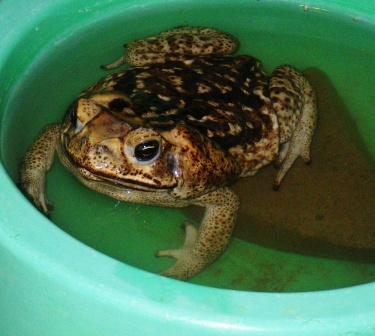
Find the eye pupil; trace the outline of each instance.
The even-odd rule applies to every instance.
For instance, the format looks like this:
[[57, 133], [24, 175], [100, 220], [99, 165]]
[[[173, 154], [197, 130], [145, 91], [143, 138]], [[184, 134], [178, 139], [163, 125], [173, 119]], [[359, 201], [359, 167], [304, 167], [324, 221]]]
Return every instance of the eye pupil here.
[[159, 152], [159, 142], [156, 140], [150, 140], [137, 145], [134, 150], [134, 154], [136, 159], [139, 161], [148, 161], [154, 158]]

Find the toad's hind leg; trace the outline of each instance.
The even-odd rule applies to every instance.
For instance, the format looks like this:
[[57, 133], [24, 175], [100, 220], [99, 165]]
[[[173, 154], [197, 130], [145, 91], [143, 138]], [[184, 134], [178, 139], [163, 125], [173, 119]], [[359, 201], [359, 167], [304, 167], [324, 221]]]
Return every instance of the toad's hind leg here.
[[234, 53], [238, 46], [237, 41], [232, 37], [226, 34], [210, 28], [186, 27], [182, 27], [167, 31], [158, 35], [135, 41], [127, 45], [127, 49], [125, 53], [122, 57], [111, 64], [102, 67], [105, 69], [114, 69], [126, 63], [132, 66], [142, 66], [159, 63], [164, 63], [167, 61], [178, 61], [185, 60], [192, 56], [217, 55], [228, 55]]
[[300, 156], [306, 163], [310, 163], [310, 147], [313, 135], [316, 125], [317, 113], [315, 93], [309, 82], [297, 71], [289, 66], [281, 66], [275, 70], [270, 81], [270, 97], [279, 122], [280, 141], [281, 147], [279, 152], [279, 156], [276, 162], [280, 168], [276, 176], [274, 183], [274, 189], [278, 189], [282, 180], [295, 161]]

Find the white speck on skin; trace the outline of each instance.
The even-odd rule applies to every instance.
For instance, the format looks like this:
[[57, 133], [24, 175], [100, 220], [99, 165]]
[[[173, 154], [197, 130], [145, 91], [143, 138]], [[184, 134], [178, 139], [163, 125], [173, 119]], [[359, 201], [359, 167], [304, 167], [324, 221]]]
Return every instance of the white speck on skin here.
[[105, 169], [109, 167], [108, 163], [102, 162], [98, 162], [96, 165], [97, 168], [101, 169]]

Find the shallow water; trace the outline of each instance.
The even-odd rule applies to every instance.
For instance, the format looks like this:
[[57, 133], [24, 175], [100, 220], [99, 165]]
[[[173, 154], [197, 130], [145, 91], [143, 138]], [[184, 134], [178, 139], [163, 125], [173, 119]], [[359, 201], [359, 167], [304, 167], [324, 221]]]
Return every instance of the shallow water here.
[[[240, 194], [242, 204], [233, 242], [221, 259], [192, 281], [208, 286], [261, 291], [302, 291], [344, 287], [375, 280], [375, 216], [373, 204], [375, 197], [375, 171], [371, 157], [375, 157], [373, 113], [375, 78], [372, 74], [375, 67], [374, 30], [362, 22], [284, 8], [288, 20], [281, 22], [276, 9], [245, 11], [240, 8], [218, 8], [222, 13], [208, 22], [205, 14], [193, 6], [180, 11], [168, 6], [161, 12], [154, 12], [154, 32], [164, 30], [165, 11], [169, 11], [176, 22], [174, 26], [188, 23], [220, 27], [238, 37], [241, 42], [240, 53], [249, 53], [261, 59], [269, 73], [276, 65], [289, 63], [301, 69], [314, 68], [306, 72], [317, 92], [319, 107], [319, 122], [312, 149], [312, 165], [306, 166], [299, 160], [289, 172], [279, 192], [272, 191], [272, 181], [276, 171], [271, 167], [264, 168], [254, 177], [243, 179], [232, 187]], [[41, 128], [49, 122], [61, 120], [67, 107], [80, 91], [104, 75], [98, 66], [118, 58], [126, 34], [143, 35], [138, 25], [148, 15], [131, 13], [126, 16], [96, 23], [95, 29], [80, 30], [79, 37], [69, 36], [61, 40], [44, 54], [27, 72], [18, 86], [11, 103], [12, 109], [3, 124], [1, 155], [11, 176], [17, 181], [18, 167], [25, 152]], [[154, 258], [154, 253], [159, 249], [178, 247], [183, 242], [182, 222], [189, 220], [199, 223], [200, 210], [193, 208], [181, 210], [124, 204], [86, 189], [77, 182], [72, 175], [56, 163], [48, 176], [48, 198], [56, 205], [51, 214], [52, 221], [64, 231], [88, 245], [112, 257], [148, 271], [159, 272], [171, 264], [170, 260]], [[288, 25], [294, 27], [298, 15], [306, 15], [305, 24], [300, 30], [284, 28]], [[127, 33], [122, 33], [124, 18], [129, 23]], [[102, 37], [103, 47], [97, 48], [97, 35]], [[230, 18], [236, 17], [235, 26]]]

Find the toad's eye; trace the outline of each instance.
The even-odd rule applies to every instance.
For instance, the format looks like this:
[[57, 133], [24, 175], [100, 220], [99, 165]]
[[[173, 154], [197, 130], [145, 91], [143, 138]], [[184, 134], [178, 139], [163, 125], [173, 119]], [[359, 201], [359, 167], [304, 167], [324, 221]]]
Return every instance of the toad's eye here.
[[157, 140], [153, 139], [153, 140], [146, 141], [139, 144], [134, 148], [134, 156], [136, 160], [144, 163], [155, 159], [159, 156], [160, 152], [160, 142]]

